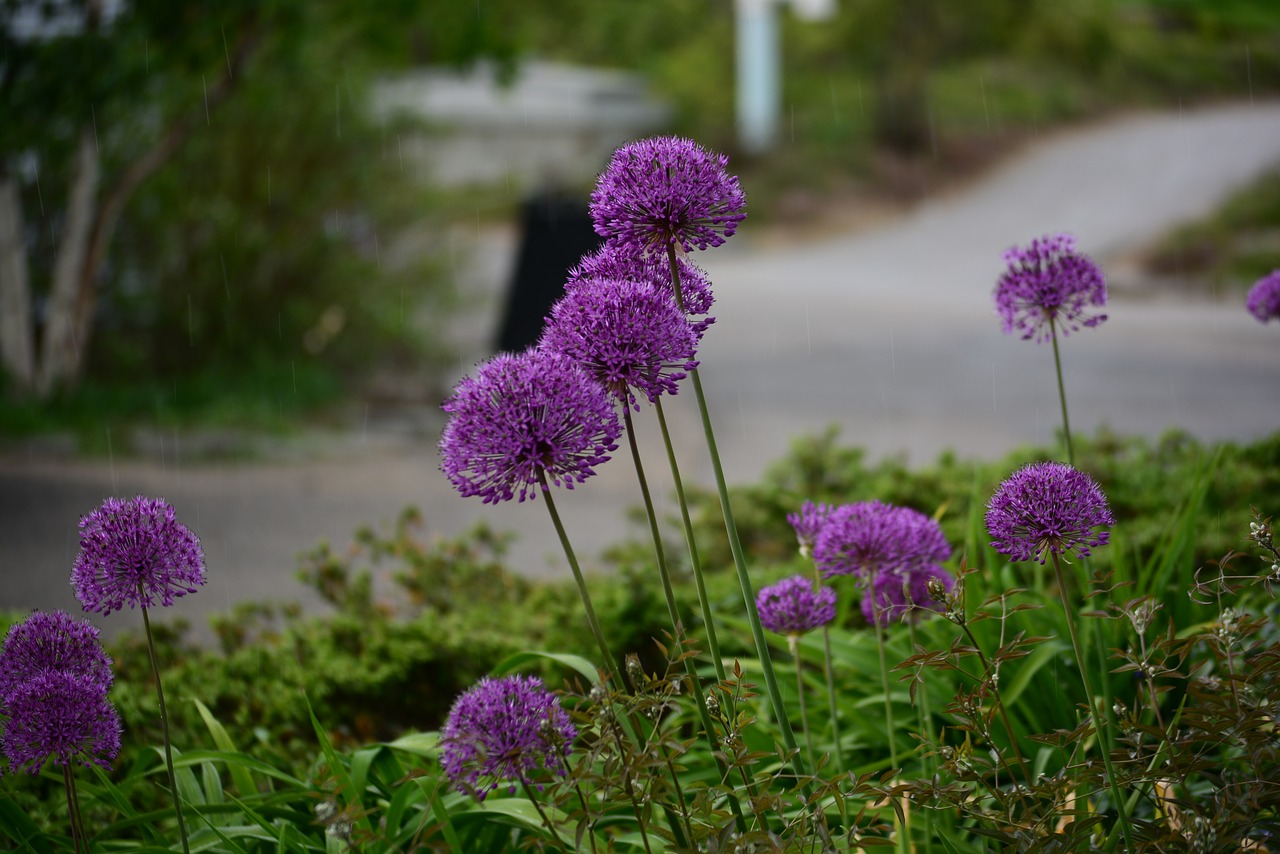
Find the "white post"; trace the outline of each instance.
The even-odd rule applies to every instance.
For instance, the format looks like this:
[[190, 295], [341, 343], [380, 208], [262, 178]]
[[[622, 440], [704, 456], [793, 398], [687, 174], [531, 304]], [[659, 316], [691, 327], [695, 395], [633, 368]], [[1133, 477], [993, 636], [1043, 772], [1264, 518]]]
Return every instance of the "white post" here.
[[775, 142], [780, 106], [779, 41], [775, 0], [735, 0], [736, 35], [736, 96], [738, 137], [744, 151], [754, 154], [763, 153], [772, 147]]

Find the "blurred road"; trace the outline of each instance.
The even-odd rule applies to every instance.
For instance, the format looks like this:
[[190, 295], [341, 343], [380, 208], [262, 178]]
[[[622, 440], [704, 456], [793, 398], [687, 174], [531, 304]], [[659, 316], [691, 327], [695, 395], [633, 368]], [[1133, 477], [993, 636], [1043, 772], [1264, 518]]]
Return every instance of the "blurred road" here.
[[[703, 376], [730, 480], [751, 481], [797, 437], [835, 423], [874, 456], [902, 453], [923, 464], [948, 447], [965, 456], [990, 457], [1023, 443], [1049, 440], [1060, 418], [1050, 348], [1001, 335], [990, 297], [1003, 249], [1049, 231], [1070, 231], [1106, 268], [1113, 286], [1108, 322], [1063, 341], [1064, 373], [1074, 429], [1091, 432], [1100, 425], [1151, 436], [1177, 425], [1204, 439], [1255, 439], [1280, 429], [1280, 327], [1259, 325], [1236, 298], [1207, 300], [1151, 293], [1124, 264], [1130, 252], [1177, 223], [1212, 210], [1224, 196], [1280, 161], [1280, 103], [1128, 118], [1047, 138], [966, 191], [927, 201], [909, 215], [871, 230], [776, 247], [746, 228], [725, 247], [699, 256], [716, 285], [718, 319], [702, 348]], [[392, 520], [406, 503], [424, 510], [429, 536], [457, 534], [478, 518], [519, 533], [511, 564], [530, 575], [568, 576], [542, 502], [492, 507], [456, 497], [438, 472], [433, 435], [408, 435], [376, 421], [293, 461], [208, 466], [187, 461], [177, 436], [138, 459], [83, 462], [17, 450], [0, 460], [0, 608], [78, 608], [65, 581], [77, 549], [76, 521], [109, 494], [165, 495], [202, 540], [208, 555], [209, 585], [172, 610], [194, 620], [244, 599], [293, 599], [316, 605], [293, 580], [294, 555], [323, 538], [344, 547], [357, 524]], [[637, 501], [630, 462], [620, 457], [584, 486], [557, 497], [571, 535], [586, 560], [628, 531], [623, 509]], [[483, 355], [514, 248], [510, 234], [488, 234], [476, 245], [467, 285], [479, 296], [473, 317], [459, 325], [468, 362]], [[709, 485], [711, 479], [691, 394], [683, 392], [667, 406], [687, 481]], [[656, 493], [669, 491], [652, 419], [643, 413], [638, 427]], [[109, 632], [138, 621], [127, 612], [98, 621]]]

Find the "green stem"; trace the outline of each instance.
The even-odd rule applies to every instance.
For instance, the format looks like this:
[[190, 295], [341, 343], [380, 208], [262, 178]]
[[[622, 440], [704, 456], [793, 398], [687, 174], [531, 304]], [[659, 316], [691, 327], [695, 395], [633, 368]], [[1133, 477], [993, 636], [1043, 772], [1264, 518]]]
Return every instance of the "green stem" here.
[[1064, 428], [1064, 434], [1068, 460], [1068, 463], [1074, 467], [1074, 455], [1066, 401], [1055, 321], [1051, 316], [1050, 326], [1058, 388]]
[[[927, 680], [921, 680], [916, 694], [917, 698], [916, 708], [918, 725], [921, 734], [926, 740], [926, 744], [932, 741], [931, 713]], [[932, 844], [934, 834], [932, 830], [932, 814], [928, 809], [923, 812], [925, 828], [925, 838], [924, 849], [926, 853], [933, 851]], [[922, 757], [926, 778], [931, 778], [936, 770], [936, 760], [927, 754]], [[914, 621], [907, 621], [910, 646], [913, 654], [917, 651], [916, 627]]]
[[615, 660], [600, 627], [584, 578], [556, 507], [544, 472], [539, 468], [537, 475], [542, 494], [568, 562], [584, 606], [589, 628], [604, 659], [604, 665], [614, 685], [621, 689], [623, 685]]
[[[739, 585], [770, 702], [773, 707], [784, 744], [792, 757], [791, 763], [807, 799], [811, 793], [811, 787], [807, 780], [808, 770], [801, 754], [784, 705], [767, 643], [756, 606], [754, 589], [747, 569], [745, 555], [740, 541], [724, 474], [698, 369], [690, 370], [690, 378], [693, 386], [716, 483], [717, 491]], [[668, 244], [667, 252], [677, 304], [683, 309], [674, 245]]]
[[167, 772], [184, 854], [190, 854], [189, 846], [172, 757], [171, 740], [166, 706], [153, 636], [149, 620], [147, 608], [144, 604], [141, 608], [149, 654], [155, 679], [163, 737]]
[[838, 721], [838, 706], [832, 662], [833, 658], [829, 625], [822, 627], [824, 643], [824, 674], [826, 682], [833, 744], [833, 749], [836, 770], [842, 775], [846, 770]]
[[[983, 678], [990, 686], [1007, 735], [1028, 787], [1033, 787], [1033, 782], [1030, 770], [1022, 754], [999, 689], [998, 677], [966, 621], [960, 626], [978, 656], [983, 674]], [[1002, 756], [1000, 756], [1011, 779], [1015, 775]]]
[[644, 819], [642, 810], [636, 797], [629, 770], [629, 765], [626, 761], [626, 750], [616, 727], [610, 727], [619, 751], [619, 759], [622, 763], [622, 778], [623, 788], [632, 806], [638, 825], [644, 849], [648, 854], [652, 854], [647, 832], [647, 824]]
[[71, 765], [66, 763], [63, 767], [64, 786], [68, 807], [68, 813], [74, 850], [77, 854], [81, 854], [84, 832], [78, 806], [78, 796], [74, 785]]
[[553, 823], [534, 794], [527, 781], [522, 776], [520, 780], [527, 797], [538, 813], [549, 832], [561, 849], [567, 852], [571, 852], [577, 849], [569, 846], [561, 837]]
[[[654, 507], [640, 455], [634, 428], [634, 421], [629, 406], [623, 406], [623, 415], [625, 428], [652, 539], [660, 578], [667, 607], [677, 643], [681, 641], [684, 634], [672, 583]], [[696, 678], [696, 672], [692, 674]]]
[[[896, 730], [890, 695], [890, 687], [888, 677], [887, 657], [885, 652], [886, 634], [885, 629], [877, 619], [875, 623], [885, 717], [886, 732], [889, 746], [892, 771], [896, 777], [902, 771], [898, 758], [896, 740]], [[894, 824], [898, 829], [895, 840], [895, 850], [911, 852], [908, 828], [905, 821], [900, 823], [895, 809], [894, 814]], [[870, 590], [867, 595], [872, 595]]]
[[726, 682], [726, 673], [720, 651], [710, 603], [679, 468], [661, 400], [659, 397], [655, 402], [655, 409], [669, 460], [674, 486], [681, 513], [694, 578], [707, 636], [708, 649], [719, 682]]
[[[664, 594], [677, 645], [682, 645], [684, 634], [655, 511], [640, 455], [631, 410], [624, 402], [624, 423], [655, 550], [655, 554]], [[713, 723], [706, 707], [705, 699], [693, 656], [682, 656], [692, 694], [711, 754], [715, 756], [718, 747]], [[738, 822], [740, 832], [745, 832], [745, 822], [736, 796], [730, 791], [729, 800]]]
[[787, 637], [789, 650], [792, 656], [795, 668], [797, 692], [803, 734], [807, 749], [807, 758], [810, 766], [815, 767], [815, 753], [807, 716], [807, 707], [802, 675], [802, 663], [799, 653], [799, 635], [789, 634]]
[[887, 661], [885, 651], [886, 633], [884, 627], [876, 621], [876, 633], [885, 716], [886, 730], [889, 746], [892, 769], [896, 772], [901, 770], [898, 759], [894, 718], [890, 696]]
[[[1126, 851], [1133, 851], [1133, 845], [1130, 835], [1124, 800], [1115, 772], [1110, 754], [1110, 742], [1102, 718], [1097, 714], [1091, 681], [1070, 605], [1064, 596], [1063, 606], [1070, 637], [1084, 688], [1090, 717], [1096, 730], [1109, 785], [1118, 816], [1118, 823], [1121, 829], [1125, 843]], [[1055, 574], [1060, 590], [1066, 590], [1065, 583], [1058, 554], [1051, 551], [1051, 555]]]
[[[592, 854], [598, 854], [597, 844], [595, 836], [595, 829], [596, 823], [592, 816], [589, 804], [580, 783], [575, 777], [573, 785], [583, 810], [583, 820], [587, 825], [585, 834], [590, 842]], [[569, 768], [567, 751], [562, 749], [561, 754], [561, 760], [565, 768]]]

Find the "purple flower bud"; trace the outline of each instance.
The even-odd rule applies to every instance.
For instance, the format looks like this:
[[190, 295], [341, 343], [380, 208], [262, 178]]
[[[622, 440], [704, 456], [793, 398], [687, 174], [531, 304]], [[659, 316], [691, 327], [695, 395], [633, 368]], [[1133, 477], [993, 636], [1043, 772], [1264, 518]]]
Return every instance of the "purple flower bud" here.
[[10, 627], [0, 654], [0, 704], [20, 686], [46, 671], [66, 671], [96, 685], [105, 693], [113, 681], [112, 662], [101, 646], [98, 629], [86, 620], [76, 620], [66, 613], [60, 610], [51, 612], [34, 611], [27, 619]]
[[798, 540], [801, 556], [809, 558], [821, 530], [833, 508], [829, 505], [823, 504], [815, 504], [810, 501], [806, 501], [798, 513], [788, 514], [787, 519], [795, 531]]
[[451, 416], [439, 443], [442, 470], [462, 496], [480, 495], [486, 504], [512, 499], [518, 492], [520, 501], [536, 496], [535, 486], [541, 473], [554, 483], [570, 489], [595, 473], [595, 467], [610, 459], [622, 427], [603, 387], [565, 355], [530, 349], [518, 355], [500, 354], [480, 366], [474, 374], [463, 379], [442, 407]]
[[81, 548], [72, 570], [71, 581], [75, 594], [86, 611], [108, 614], [129, 607], [171, 606], [176, 598], [196, 591], [205, 581], [204, 557], [198, 538], [176, 519], [175, 511], [165, 500], [139, 497], [126, 500], [110, 498], [80, 522]]
[[[664, 254], [609, 240], [596, 252], [582, 257], [578, 266], [569, 271], [567, 288], [580, 279], [624, 279], [649, 282], [675, 295], [669, 260]], [[679, 274], [682, 305], [685, 313], [693, 317], [709, 313], [714, 300], [709, 279], [704, 271], [683, 257], [677, 257], [677, 269]], [[699, 323], [710, 323], [709, 319]]]
[[76, 672], [49, 670], [40, 673], [16, 687], [3, 703], [8, 718], [0, 743], [12, 773], [24, 770], [37, 775], [48, 760], [61, 767], [76, 762], [87, 766], [94, 764], [110, 769], [109, 761], [119, 753], [121, 729], [119, 717], [101, 685]]
[[442, 731], [441, 767], [460, 792], [473, 794], [481, 801], [502, 782], [510, 782], [513, 794], [518, 783], [530, 784], [539, 768], [563, 777], [568, 772], [561, 758], [569, 753], [576, 730], [555, 696], [535, 677], [515, 675], [496, 679], [484, 678], [457, 698], [450, 711]]
[[565, 295], [553, 306], [538, 347], [570, 357], [625, 405], [637, 406], [636, 389], [653, 402], [663, 393], [676, 394], [679, 380], [696, 366], [697, 336], [686, 317], [676, 306], [670, 292], [646, 281], [583, 278], [569, 284]]
[[757, 595], [756, 604], [761, 624], [767, 630], [786, 635], [802, 635], [827, 624], [834, 619], [836, 612], [836, 591], [832, 588], [823, 586], [816, 589], [810, 580], [802, 576], [793, 576], [761, 589]]
[[1014, 473], [999, 486], [988, 503], [986, 525], [994, 548], [1014, 561], [1037, 560], [1043, 565], [1050, 554], [1088, 556], [1091, 549], [1107, 544], [1109, 536], [1106, 527], [1115, 523], [1101, 488], [1092, 478], [1068, 465], [1054, 462], [1043, 462], [1028, 465]]
[[936, 521], [914, 509], [873, 501], [838, 506], [829, 512], [819, 532], [814, 548], [814, 558], [823, 576], [850, 575], [871, 580], [881, 573], [905, 573], [919, 566], [939, 563], [950, 557], [951, 549]]
[[1089, 256], [1075, 251], [1075, 238], [1065, 233], [1037, 238], [1025, 247], [1013, 247], [1003, 254], [1009, 268], [1000, 276], [995, 289], [996, 308], [1006, 334], [1018, 331], [1024, 340], [1031, 339], [1041, 342], [1050, 340], [1056, 330], [1065, 336], [1083, 326], [1092, 327], [1106, 320], [1106, 314], [1088, 314], [1089, 308], [1105, 306], [1107, 299], [1106, 283], [1101, 271]]
[[954, 579], [938, 565], [921, 565], [903, 572], [884, 572], [876, 576], [861, 603], [863, 615], [869, 624], [886, 625], [923, 614], [925, 610], [938, 611], [942, 606], [935, 592], [945, 596], [954, 586]]
[[1255, 283], [1247, 295], [1246, 308], [1260, 323], [1266, 323], [1273, 319], [1280, 320], [1280, 269], [1276, 269]]
[[591, 196], [590, 209], [597, 233], [637, 247], [665, 251], [671, 245], [689, 251], [721, 245], [744, 218], [745, 197], [736, 178], [726, 173], [727, 157], [713, 154], [686, 138], [656, 137], [630, 143], [617, 150]]

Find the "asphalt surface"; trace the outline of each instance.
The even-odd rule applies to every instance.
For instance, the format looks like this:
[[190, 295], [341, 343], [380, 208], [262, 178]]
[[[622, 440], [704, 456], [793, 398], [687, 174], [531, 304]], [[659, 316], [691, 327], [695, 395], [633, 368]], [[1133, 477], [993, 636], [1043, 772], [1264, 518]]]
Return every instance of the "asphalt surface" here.
[[[948, 448], [965, 457], [994, 457], [1025, 443], [1050, 441], [1060, 417], [1050, 347], [1002, 335], [990, 300], [1003, 249], [1047, 232], [1068, 231], [1104, 265], [1113, 286], [1108, 322], [1064, 339], [1061, 353], [1073, 427], [1078, 433], [1104, 426], [1153, 437], [1176, 425], [1203, 439], [1253, 440], [1280, 429], [1280, 329], [1247, 316], [1239, 296], [1192, 299], [1167, 283], [1141, 282], [1126, 262], [1133, 251], [1174, 225], [1212, 210], [1223, 197], [1280, 161], [1280, 103], [1130, 117], [1054, 136], [1033, 146], [974, 187], [922, 203], [913, 213], [873, 229], [778, 245], [745, 228], [730, 244], [697, 257], [713, 276], [718, 320], [704, 342], [702, 375], [730, 481], [749, 482], [785, 452], [792, 438], [838, 424], [845, 440], [865, 446], [872, 455], [903, 454], [922, 464]], [[152, 437], [142, 458], [77, 461], [33, 444], [0, 457], [0, 608], [78, 608], [66, 582], [78, 545], [76, 522], [109, 494], [164, 495], [202, 540], [208, 557], [209, 584], [169, 612], [195, 621], [242, 600], [296, 600], [313, 609], [319, 601], [294, 581], [295, 555], [324, 539], [344, 549], [358, 524], [389, 524], [406, 504], [417, 505], [427, 518], [423, 538], [457, 535], [479, 519], [519, 535], [510, 563], [530, 576], [569, 576], [542, 501], [494, 507], [456, 497], [438, 470], [432, 412], [414, 421], [425, 428], [378, 422], [281, 450], [280, 461], [207, 464], [191, 460], [192, 437]], [[600, 548], [631, 532], [624, 510], [638, 501], [631, 464], [620, 457], [579, 489], [556, 496], [570, 534], [589, 569]], [[477, 238], [464, 285], [477, 297], [471, 317], [458, 325], [466, 364], [481, 357], [497, 318], [493, 308], [509, 274], [514, 239], [496, 231]], [[690, 389], [666, 404], [686, 480], [709, 487], [712, 478]], [[653, 420], [643, 412], [637, 429], [657, 494], [670, 490]], [[108, 632], [138, 623], [138, 615], [125, 612], [98, 621]]]

